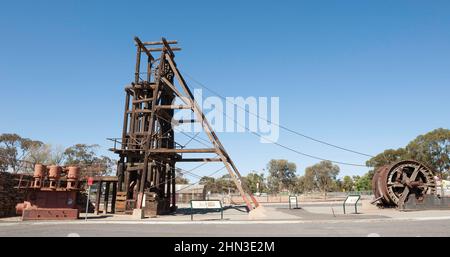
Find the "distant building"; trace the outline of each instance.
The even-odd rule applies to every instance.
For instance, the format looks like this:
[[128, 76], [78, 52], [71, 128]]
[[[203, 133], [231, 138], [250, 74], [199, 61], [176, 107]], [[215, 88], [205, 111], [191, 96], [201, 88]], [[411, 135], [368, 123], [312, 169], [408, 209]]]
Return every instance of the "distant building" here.
[[206, 195], [206, 191], [204, 185], [196, 185], [182, 184], [178, 184], [177, 183], [175, 193], [176, 191], [176, 201], [182, 203], [186, 203], [190, 201], [191, 200], [205, 200]]

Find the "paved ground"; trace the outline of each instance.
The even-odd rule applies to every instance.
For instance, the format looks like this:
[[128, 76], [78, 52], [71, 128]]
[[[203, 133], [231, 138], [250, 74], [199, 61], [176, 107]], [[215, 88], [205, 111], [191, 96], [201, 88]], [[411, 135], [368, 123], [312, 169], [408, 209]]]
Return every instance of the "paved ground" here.
[[189, 237], [194, 236], [208, 237], [225, 236], [252, 236], [271, 237], [286, 236], [290, 237], [295, 236], [319, 236], [323, 237], [334, 236], [355, 236], [359, 237], [376, 236], [450, 236], [450, 220], [406, 221], [385, 221], [343, 222], [324, 222], [286, 223], [236, 223], [223, 224], [216, 223], [206, 224], [202, 223], [192, 224], [165, 224], [147, 223], [143, 222], [139, 224], [128, 223], [112, 223], [108, 224], [102, 223], [85, 224], [73, 223], [50, 224], [42, 223], [12, 223], [8, 224], [0, 223], [0, 236], [59, 236], [63, 237], [70, 236], [120, 236], [124, 237], [137, 236], [165, 237], [178, 236], [185, 236]]
[[21, 222], [18, 217], [0, 219], [0, 236], [154, 236], [159, 237], [182, 236], [261, 236], [265, 237], [278, 236], [418, 236], [450, 236], [450, 211], [432, 211], [400, 212], [394, 209], [379, 209], [364, 203], [358, 207], [358, 214], [343, 214], [342, 204], [333, 202], [327, 203], [304, 203], [297, 209], [289, 209], [287, 204], [274, 204], [266, 205], [249, 215], [243, 207], [226, 208], [224, 212], [224, 220], [220, 220], [220, 213], [214, 212], [194, 214], [194, 221], [191, 221], [188, 209], [180, 208], [178, 214], [140, 220], [135, 220], [129, 215], [112, 215], [98, 216], [90, 215], [87, 221], [82, 219], [75, 221], [57, 221]]

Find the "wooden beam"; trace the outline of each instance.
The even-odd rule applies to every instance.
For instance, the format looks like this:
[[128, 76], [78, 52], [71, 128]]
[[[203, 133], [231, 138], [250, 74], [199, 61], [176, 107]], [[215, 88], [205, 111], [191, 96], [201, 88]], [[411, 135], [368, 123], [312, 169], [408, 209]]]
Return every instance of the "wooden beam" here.
[[[161, 41], [152, 41], [148, 42], [142, 42], [143, 45], [163, 45], [163, 42]], [[166, 40], [167, 44], [176, 44], [178, 43], [177, 40]]]
[[118, 177], [116, 176], [94, 176], [93, 178], [95, 183], [96, 182], [100, 182], [98, 181], [105, 182], [116, 182], [118, 181]]
[[101, 198], [102, 188], [102, 181], [98, 181], [100, 182], [97, 182], [97, 186], [96, 199], [95, 214], [97, 215], [99, 214], [99, 210]]
[[[164, 50], [164, 48], [149, 48], [148, 50], [151, 52], [159, 52]], [[178, 47], [172, 47], [171, 50], [174, 51], [179, 51], [183, 49], [179, 47]]]
[[144, 165], [138, 165], [140, 166], [127, 167], [126, 170], [127, 171], [135, 171], [144, 169]]
[[216, 149], [214, 148], [210, 148], [192, 149], [174, 149], [164, 148], [160, 148], [158, 149], [149, 149], [149, 152], [152, 153], [216, 153]]
[[187, 97], [182, 94], [171, 82], [164, 77], [162, 79], [165, 84], [166, 85], [183, 101], [186, 105], [191, 106], [190, 102], [186, 99]]
[[177, 161], [178, 162], [220, 162], [223, 160], [220, 158], [186, 158], [182, 159]]
[[106, 182], [105, 192], [104, 197], [104, 205], [103, 214], [107, 214], [108, 212], [109, 195], [110, 189], [110, 182]]
[[183, 105], [160, 105], [155, 107], [158, 109], [192, 109], [192, 107], [191, 106]]
[[138, 103], [146, 102], [151, 101], [154, 99], [152, 98], [144, 98], [146, 99], [133, 100], [132, 102], [133, 104]]
[[175, 57], [175, 56], [170, 46], [167, 41], [164, 37], [162, 37], [162, 41], [165, 49], [166, 48], [168, 50], [169, 54], [173, 57]]
[[112, 189], [112, 193], [111, 208], [111, 213], [115, 213], [116, 202], [117, 190], [117, 183], [113, 183]]
[[177, 120], [176, 119], [175, 124], [179, 125], [177, 124], [192, 123], [196, 123], [200, 121], [193, 119], [184, 119], [182, 120]]
[[137, 89], [149, 89], [154, 90], [156, 86], [156, 84], [154, 83], [150, 83], [142, 82], [142, 81], [137, 84], [136, 83], [132, 83], [131, 85], [126, 86], [125, 90], [128, 91], [132, 90], [132, 93], [134, 93], [134, 90]]
[[149, 58], [150, 58], [153, 62], [154, 58], [152, 55], [141, 41], [138, 37], [135, 37], [134, 39], [138, 47], [146, 53]]
[[145, 109], [136, 109], [134, 110], [130, 110], [126, 112], [128, 113], [151, 113], [152, 111], [153, 110]]

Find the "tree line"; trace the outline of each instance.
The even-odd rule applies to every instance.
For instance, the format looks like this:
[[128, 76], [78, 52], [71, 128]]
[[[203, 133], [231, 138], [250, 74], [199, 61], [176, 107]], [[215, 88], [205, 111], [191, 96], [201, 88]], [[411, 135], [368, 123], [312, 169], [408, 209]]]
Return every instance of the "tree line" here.
[[38, 163], [49, 165], [61, 165], [65, 166], [76, 165], [81, 167], [82, 176], [87, 175], [103, 175], [112, 174], [115, 167], [115, 161], [106, 156], [98, 155], [97, 151], [99, 146], [98, 145], [78, 144], [65, 148], [44, 143], [41, 141], [22, 137], [17, 134], [9, 133], [4, 133], [0, 135], [0, 171], [16, 173], [33, 173], [34, 165]]
[[[371, 191], [371, 182], [375, 171], [382, 166], [401, 160], [410, 159], [416, 160], [423, 163], [436, 172], [436, 175], [445, 179], [449, 178], [450, 168], [450, 130], [439, 128], [425, 134], [418, 136], [404, 147], [396, 149], [388, 149], [366, 161], [367, 166], [372, 168], [367, 173], [361, 176], [345, 176], [342, 178], [337, 178], [341, 168], [329, 161], [323, 161], [306, 168], [303, 175], [297, 175], [297, 169], [296, 164], [287, 160], [279, 159], [273, 159], [267, 165], [268, 176], [266, 178], [263, 172], [251, 172], [243, 178], [251, 192], [272, 193], [288, 192], [293, 193], [322, 192], [325, 196], [327, 192], [338, 191]], [[215, 193], [237, 192], [237, 189], [229, 178], [229, 174], [219, 178], [203, 177], [199, 184], [204, 184], [208, 191]]]
[[[417, 160], [425, 164], [435, 171], [437, 175], [445, 179], [449, 177], [450, 163], [450, 130], [439, 128], [417, 137], [405, 146], [397, 149], [388, 149], [366, 161], [367, 167], [372, 167], [367, 173], [361, 176], [345, 176], [339, 179], [340, 167], [328, 161], [323, 161], [306, 168], [303, 175], [297, 175], [297, 167], [295, 163], [282, 159], [272, 159], [267, 165], [268, 176], [262, 172], [252, 171], [242, 178], [250, 192], [273, 193], [287, 192], [292, 193], [321, 192], [325, 194], [332, 191], [366, 191], [371, 190], [371, 181], [374, 173], [378, 168], [396, 161], [407, 159]], [[0, 171], [19, 172], [32, 172], [35, 163], [66, 165], [80, 165], [84, 174], [96, 174], [101, 175], [112, 174], [115, 167], [115, 161], [106, 156], [97, 155], [98, 145], [78, 144], [65, 148], [52, 146], [43, 142], [22, 137], [16, 134], [9, 134], [5, 133], [0, 135]], [[206, 190], [212, 193], [236, 193], [237, 189], [229, 174], [218, 178], [208, 177], [202, 177], [199, 183], [205, 185]], [[182, 172], [177, 171], [176, 184], [189, 184], [189, 180], [183, 177]]]

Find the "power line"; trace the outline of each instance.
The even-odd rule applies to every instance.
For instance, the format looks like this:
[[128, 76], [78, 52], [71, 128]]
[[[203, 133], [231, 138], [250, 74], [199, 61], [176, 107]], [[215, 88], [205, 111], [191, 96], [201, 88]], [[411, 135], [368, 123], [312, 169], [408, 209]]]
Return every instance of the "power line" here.
[[[182, 173], [186, 172], [190, 172], [206, 164], [207, 163], [202, 163], [204, 164], [199, 165], [196, 167], [195, 167], [189, 171], [179, 168], [175, 168], [169, 167], [170, 170], [180, 171]], [[193, 173], [190, 174], [194, 174], [199, 179], [197, 182], [189, 184], [188, 186], [179, 190], [175, 191], [176, 192], [180, 191], [180, 190], [188, 188], [194, 185], [199, 183], [203, 177]], [[178, 177], [176, 176], [175, 176], [170, 179], [166, 179], [165, 181], [153, 186], [155, 187], [159, 185], [165, 184], [169, 181], [174, 180]], [[227, 167], [224, 166], [223, 167], [219, 169], [208, 175], [206, 176], [209, 177], [210, 177], [214, 175]], [[159, 162], [160, 164], [164, 164], [165, 163]], [[154, 161], [157, 162], [159, 161]]]
[[256, 117], [259, 119], [263, 120], [281, 128], [289, 132], [300, 136], [319, 143], [332, 147], [349, 152], [372, 158], [374, 156], [369, 154], [343, 147], [333, 144], [327, 142], [322, 140], [317, 139], [299, 132], [291, 129], [285, 126], [276, 123], [264, 118], [259, 115], [252, 112], [236, 104], [231, 102], [217, 92], [211, 89], [200, 82], [185, 72], [182, 73], [189, 77], [192, 81], [204, 88], [210, 92], [221, 98], [227, 102], [234, 105], [235, 106]]
[[[201, 182], [201, 180], [198, 180], [197, 182], [189, 184], [188, 186], [181, 189], [174, 191], [177, 192], [183, 190], [187, 188], [189, 188]], [[223, 170], [224, 168], [225, 170], [225, 166], [221, 168], [206, 176], [209, 177], [210, 177]]]
[[185, 148], [191, 141], [192, 143], [192, 139], [193, 141], [195, 137], [196, 138], [200, 133], [201, 132], [197, 132], [194, 136], [187, 141], [182, 147], [183, 148]]
[[[338, 164], [350, 166], [364, 167], [368, 167], [368, 165], [358, 164], [340, 161], [336, 161], [316, 156], [305, 153], [302, 152], [274, 141], [269, 139], [258, 133], [250, 130], [247, 126], [241, 124], [235, 119], [226, 114], [223, 110], [222, 113], [224, 115], [231, 120], [237, 125], [241, 127], [252, 134], [270, 142], [278, 146], [298, 154], [304, 156], [318, 160], [325, 161], [329, 161], [333, 163]], [[222, 98], [224, 98], [222, 96], [218, 95]], [[187, 74], [189, 77], [192, 77]], [[254, 114], [252, 115], [256, 115], [258, 114]], [[244, 109], [247, 111], [245, 108]]]

